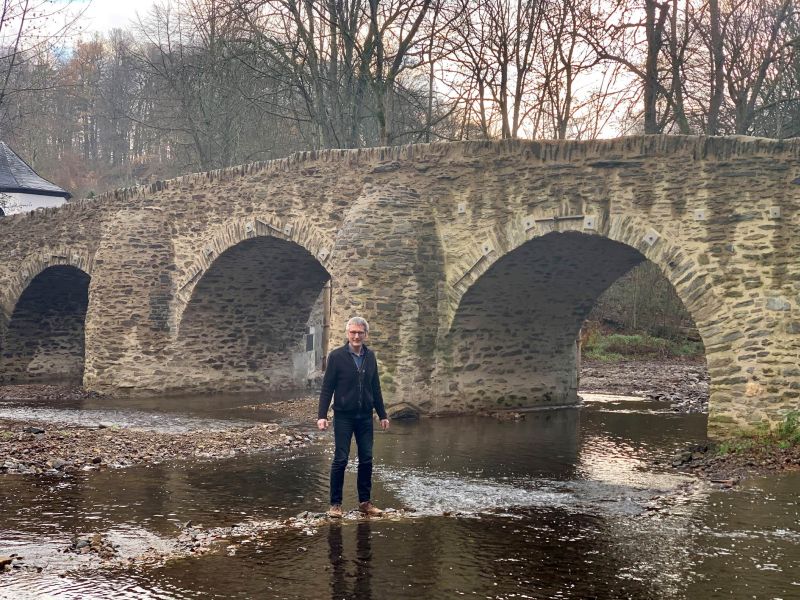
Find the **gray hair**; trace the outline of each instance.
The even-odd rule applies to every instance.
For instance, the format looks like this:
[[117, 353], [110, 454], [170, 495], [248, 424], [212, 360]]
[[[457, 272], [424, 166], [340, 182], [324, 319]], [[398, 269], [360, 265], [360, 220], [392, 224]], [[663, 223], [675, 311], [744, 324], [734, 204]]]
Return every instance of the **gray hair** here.
[[356, 325], [363, 326], [367, 334], [369, 331], [369, 324], [364, 318], [356, 316], [349, 319], [346, 325], [345, 330], [346, 334], [348, 332], [351, 325]]

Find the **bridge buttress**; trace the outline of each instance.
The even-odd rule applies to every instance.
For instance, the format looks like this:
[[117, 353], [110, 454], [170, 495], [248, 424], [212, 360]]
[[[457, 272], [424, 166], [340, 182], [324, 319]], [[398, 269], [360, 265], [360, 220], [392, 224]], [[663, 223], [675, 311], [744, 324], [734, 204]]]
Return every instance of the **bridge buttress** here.
[[332, 276], [332, 311], [331, 348], [345, 343], [344, 326], [351, 316], [364, 315], [371, 324], [370, 338], [374, 341], [381, 371], [385, 397], [394, 410], [429, 411], [434, 407], [431, 384], [437, 340], [443, 263], [439, 236], [431, 205], [413, 188], [397, 182], [384, 181], [379, 184], [367, 184], [358, 199], [350, 206], [338, 235], [329, 268]]
[[90, 390], [114, 393], [136, 390], [153, 381], [165, 382], [167, 375], [163, 368], [163, 351], [169, 344], [174, 327], [171, 304], [175, 291], [172, 228], [169, 216], [162, 212], [129, 206], [106, 223], [96, 255], [92, 286], [92, 299], [86, 325], [86, 354], [84, 384]]

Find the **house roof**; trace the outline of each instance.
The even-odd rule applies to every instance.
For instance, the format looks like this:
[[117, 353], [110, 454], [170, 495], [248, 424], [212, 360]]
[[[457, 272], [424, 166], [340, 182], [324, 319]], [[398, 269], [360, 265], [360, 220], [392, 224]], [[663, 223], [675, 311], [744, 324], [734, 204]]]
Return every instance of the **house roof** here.
[[50, 196], [59, 196], [69, 200], [71, 194], [54, 184], [37, 175], [32, 168], [15, 153], [4, 142], [0, 142], [0, 192], [15, 193], [26, 193]]

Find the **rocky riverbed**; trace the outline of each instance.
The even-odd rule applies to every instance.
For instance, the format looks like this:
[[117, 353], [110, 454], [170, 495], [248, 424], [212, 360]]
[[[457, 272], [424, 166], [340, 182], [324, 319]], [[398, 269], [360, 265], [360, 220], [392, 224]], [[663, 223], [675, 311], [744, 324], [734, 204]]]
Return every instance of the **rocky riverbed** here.
[[684, 472], [691, 473], [727, 488], [737, 484], [743, 479], [778, 472], [800, 470], [800, 445], [785, 448], [775, 445], [756, 444], [748, 447], [721, 453], [718, 446], [703, 444], [690, 446], [668, 459], [672, 467]]
[[290, 400], [282, 400], [256, 404], [246, 405], [245, 408], [255, 411], [269, 411], [276, 414], [289, 421], [301, 424], [305, 423], [312, 427], [316, 425], [316, 417], [318, 406], [318, 399], [313, 395]]
[[[41, 477], [31, 485], [42, 483], [68, 484], [78, 472], [180, 460], [207, 460], [255, 452], [291, 450], [313, 443], [316, 401], [312, 394], [302, 399], [253, 404], [246, 408], [272, 413], [258, 415], [280, 423], [232, 424], [227, 429], [168, 432], [107, 425], [64, 425], [32, 420], [0, 420], [0, 478], [3, 473]], [[159, 534], [137, 529], [135, 542], [120, 536], [113, 528], [84, 528], [76, 537], [63, 537], [56, 551], [29, 549], [18, 554], [0, 551], [0, 570], [15, 572], [46, 570], [52, 574], [84, 569], [157, 566], [173, 559], [210, 553], [232, 556], [247, 551], [247, 545], [296, 544], [297, 552], [305, 552], [305, 535], [312, 536], [330, 520], [322, 513], [304, 512], [287, 519], [246, 520], [228, 527], [209, 527], [177, 517], [173, 529], [167, 528]], [[740, 479], [751, 474], [800, 468], [800, 453], [797, 448], [758, 455], [731, 454], [720, 456], [703, 444], [672, 457], [664, 456], [652, 470], [663, 473], [665, 465], [697, 477], [685, 478], [689, 482], [674, 493], [657, 493], [638, 517], [645, 518], [669, 512], [670, 503], [685, 503], [697, 485], [704, 490], [710, 485], [726, 488], [735, 486]], [[656, 399], [660, 393], [702, 394], [703, 366], [688, 364], [625, 363], [618, 365], [585, 365], [581, 389], [626, 394], [646, 393]], [[55, 388], [47, 386], [0, 387], [0, 403], [24, 400], [78, 405], [86, 398], [104, 401], [77, 388]], [[401, 507], [387, 513], [382, 519], [406, 521], [416, 517], [411, 509]], [[340, 521], [345, 527], [364, 518], [354, 511]], [[459, 516], [442, 511], [441, 517]], [[672, 410], [682, 410], [680, 401]], [[684, 410], [698, 410], [695, 405]]]
[[[39, 421], [34, 418], [23, 420], [0, 419], [0, 474], [47, 475], [63, 475], [76, 472], [158, 463], [175, 460], [224, 458], [238, 454], [307, 446], [312, 440], [309, 430], [270, 423], [238, 424], [219, 430], [199, 430], [172, 432], [120, 426], [112, 422], [88, 425], [70, 425]], [[62, 387], [42, 385], [28, 386], [8, 386], [0, 388], [0, 402], [41, 401], [66, 404], [97, 396], [76, 387]]]
[[0, 473], [34, 475], [44, 474], [55, 475], [106, 468], [118, 468], [176, 460], [222, 458], [244, 453], [262, 452], [279, 448], [307, 446], [313, 438], [307, 433], [273, 424], [257, 424], [216, 432], [200, 431], [169, 433], [137, 429], [100, 426], [96, 427], [61, 426], [45, 423], [0, 420]]
[[[14, 553], [0, 557], [0, 573], [29, 572], [42, 572], [45, 567], [50, 572], [62, 573], [102, 568], [125, 567], [158, 567], [171, 560], [207, 554], [212, 552], [234, 556], [241, 547], [256, 542], [263, 544], [269, 536], [298, 532], [308, 536], [316, 535], [320, 527], [333, 523], [346, 526], [364, 520], [396, 521], [411, 517], [414, 511], [390, 508], [380, 517], [368, 517], [355, 510], [348, 512], [340, 519], [332, 520], [326, 514], [306, 511], [287, 519], [250, 520], [226, 527], [206, 527], [202, 524], [189, 521], [183, 524], [173, 537], [145, 535], [136, 543], [120, 544], [112, 535], [95, 533], [77, 536], [61, 549], [56, 556], [50, 554], [40, 557], [26, 557]], [[303, 546], [298, 546], [298, 553], [306, 550]]]
[[643, 396], [654, 400], [670, 402], [672, 411], [681, 413], [708, 412], [709, 379], [705, 363], [694, 361], [628, 361], [613, 363], [594, 361], [584, 361], [581, 366], [579, 391], [639, 396]]
[[[314, 537], [322, 527], [347, 527], [365, 521], [397, 522], [417, 518], [416, 511], [410, 507], [385, 508], [382, 517], [370, 517], [354, 509], [346, 512], [341, 518], [330, 518], [323, 512], [304, 511], [293, 517], [281, 519], [247, 520], [227, 527], [209, 527], [190, 521], [183, 523], [173, 536], [144, 536], [135, 544], [121, 544], [111, 535], [100, 533], [89, 533], [75, 537], [58, 552], [58, 556], [49, 555], [28, 557], [12, 554], [0, 557], [0, 573], [27, 572], [42, 572], [45, 568], [50, 572], [64, 573], [119, 567], [149, 568], [163, 566], [168, 561], [213, 553], [232, 557], [249, 544], [270, 545], [271, 538], [294, 533]], [[669, 513], [675, 505], [681, 504], [696, 491], [701, 482], [694, 483], [687, 481], [668, 493], [642, 501], [641, 510], [634, 518], [646, 519]], [[436, 515], [443, 518], [456, 518], [475, 515], [448, 511], [444, 511]], [[308, 551], [299, 537], [290, 542], [296, 544], [297, 553]]]
[[[0, 420], [0, 473], [65, 475], [71, 472], [123, 467], [174, 460], [222, 458], [238, 454], [305, 446], [313, 441], [316, 400], [312, 395], [301, 399], [255, 404], [246, 407], [254, 411], [269, 410], [293, 426], [264, 423], [233, 427], [219, 431], [201, 430], [170, 433], [107, 425], [65, 426], [33, 421]], [[581, 366], [580, 391], [642, 396], [659, 401], [668, 401], [674, 412], [706, 412], [708, 403], [708, 376], [704, 363], [685, 361], [657, 362], [636, 361], [609, 363], [586, 361]], [[743, 451], [721, 455], [707, 445], [697, 445], [666, 459], [673, 466], [706, 478], [723, 481], [736, 480], [748, 475], [797, 468], [800, 463], [800, 448], [768, 450], [757, 446]], [[97, 399], [97, 395], [75, 387], [29, 385], [0, 387], [0, 402], [32, 400], [58, 404], [74, 403], [88, 398]]]

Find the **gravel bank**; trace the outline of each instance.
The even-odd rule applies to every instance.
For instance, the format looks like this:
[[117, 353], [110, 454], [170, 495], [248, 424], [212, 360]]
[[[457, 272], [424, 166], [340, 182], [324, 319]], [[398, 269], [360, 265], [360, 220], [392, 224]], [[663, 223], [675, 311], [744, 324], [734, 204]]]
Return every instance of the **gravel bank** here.
[[[312, 440], [310, 428], [284, 426], [274, 423], [236, 424], [227, 429], [210, 431], [202, 429], [182, 432], [167, 432], [129, 427], [117, 427], [113, 423], [106, 425], [67, 425], [28, 420], [0, 419], [0, 474], [55, 475], [106, 468], [118, 468], [177, 460], [223, 458], [241, 454], [307, 446]], [[96, 399], [97, 395], [79, 388], [42, 385], [0, 387], [0, 402], [39, 401], [52, 405], [73, 405], [88, 398]]]
[[674, 412], [708, 412], [709, 379], [705, 362], [671, 361], [631, 361], [615, 363], [608, 363], [596, 361], [585, 361], [581, 366], [579, 390], [583, 392], [607, 393], [625, 395], [641, 396], [656, 400], [670, 402]]

